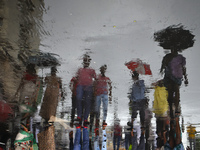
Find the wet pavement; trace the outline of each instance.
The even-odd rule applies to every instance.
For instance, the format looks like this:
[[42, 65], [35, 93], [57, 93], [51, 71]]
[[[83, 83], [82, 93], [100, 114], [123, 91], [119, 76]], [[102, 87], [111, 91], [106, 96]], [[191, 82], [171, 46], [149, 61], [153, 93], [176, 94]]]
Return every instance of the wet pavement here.
[[[136, 138], [138, 145], [144, 132], [146, 150], [169, 145], [172, 147], [184, 145], [185, 149], [189, 145], [192, 149], [200, 148], [199, 139], [200, 122], [199, 107], [199, 82], [198, 78], [199, 50], [199, 22], [197, 18], [199, 14], [199, 2], [194, 0], [190, 2], [161, 2], [157, 0], [151, 3], [145, 1], [137, 2], [129, 0], [123, 1], [98, 1], [90, 2], [90, 0], [82, 1], [61, 1], [56, 3], [52, 0], [36, 1], [29, 0], [25, 2], [20, 0], [9, 2], [5, 0], [0, 0], [0, 62], [1, 66], [0, 81], [0, 147], [16, 147], [24, 144], [21, 135], [26, 135], [27, 147], [31, 146], [35, 149], [51, 145], [51, 149], [70, 149], [70, 143], [79, 146], [76, 141], [84, 147], [84, 140], [94, 149], [95, 142], [99, 142], [98, 146], [106, 145], [108, 149], [113, 149], [113, 137], [120, 138], [120, 148], [125, 149], [128, 138], [128, 147]], [[181, 54], [179, 62], [181, 64], [175, 72], [181, 68], [181, 76], [173, 80], [167, 71], [178, 54]], [[77, 129], [81, 129], [80, 140], [76, 140]], [[117, 124], [122, 127], [118, 131], [114, 132]], [[106, 126], [106, 136], [104, 136], [102, 128]], [[178, 138], [173, 139], [173, 134], [182, 136]], [[54, 127], [50, 132], [44, 134], [50, 127]], [[87, 128], [88, 137], [82, 133]], [[146, 89], [141, 91], [143, 82]], [[191, 12], [182, 11], [183, 7]], [[97, 127], [99, 131], [99, 136], [97, 140]], [[72, 84], [72, 77], [76, 77]], [[138, 92], [137, 85], [141, 86]], [[69, 135], [73, 130], [73, 136]], [[116, 136], [119, 131], [120, 137]], [[105, 143], [104, 137], [108, 138]], [[176, 140], [174, 144], [171, 139]], [[138, 96], [139, 92], [144, 93]]]

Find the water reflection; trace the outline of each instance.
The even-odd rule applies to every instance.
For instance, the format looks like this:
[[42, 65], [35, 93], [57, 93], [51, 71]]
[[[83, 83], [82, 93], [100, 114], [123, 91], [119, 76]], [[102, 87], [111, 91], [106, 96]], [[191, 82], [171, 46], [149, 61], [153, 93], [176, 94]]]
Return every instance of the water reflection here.
[[45, 77], [44, 84], [46, 84], [46, 88], [45, 90], [43, 99], [39, 115], [44, 119], [47, 124], [51, 116], [55, 116], [56, 115], [57, 105], [58, 107], [58, 102], [62, 96], [63, 95], [62, 90], [62, 83], [61, 78], [59, 78], [56, 74], [57, 70], [56, 67], [51, 67], [51, 71], [50, 75]]
[[[180, 125], [181, 119], [181, 96], [179, 90], [183, 76], [187, 85], [187, 78], [185, 57], [177, 53], [194, 45], [194, 36], [189, 30], [183, 33], [177, 27], [183, 30], [183, 26], [172, 26], [154, 35], [154, 40], [160, 42], [159, 45], [166, 49], [170, 49], [172, 52], [164, 56], [161, 71], [165, 68], [165, 74], [164, 79], [145, 87], [144, 83], [152, 82], [146, 80], [143, 75], [139, 81], [139, 75], [152, 73], [148, 64], [139, 65], [140, 69], [137, 68], [132, 77], [133, 81], [129, 82], [133, 85], [130, 91], [129, 101], [123, 101], [120, 96], [125, 88], [116, 87], [122, 83], [123, 81], [131, 79], [131, 77], [126, 78], [125, 72], [121, 71], [117, 72], [111, 64], [116, 63], [119, 71], [119, 64], [124, 65], [120, 60], [111, 59], [105, 60], [101, 56], [110, 57], [109, 53], [105, 55], [91, 49], [84, 47], [84, 52], [78, 53], [74, 50], [72, 59], [77, 58], [87, 51], [91, 52], [91, 57], [87, 54], [80, 60], [84, 63], [77, 73], [73, 74], [73, 69], [67, 69], [73, 77], [66, 80], [71, 84], [66, 83], [64, 78], [58, 77], [60, 72], [66, 73], [65, 70], [60, 70], [55, 67], [66, 65], [59, 62], [61, 58], [57, 59], [55, 54], [44, 52], [40, 52], [40, 46], [47, 48], [41, 41], [44, 35], [52, 35], [41, 26], [43, 13], [46, 12], [43, 1], [24, 1], [18, 0], [10, 2], [0, 0], [0, 61], [1, 65], [0, 80], [0, 147], [6, 148], [27, 149], [31, 148], [35, 149], [48, 147], [48, 149], [80, 149], [81, 146], [84, 149], [115, 149], [114, 146], [126, 149], [158, 149], [163, 147], [166, 149], [179, 148], [183, 148], [181, 135], [184, 130], [184, 124]], [[197, 149], [199, 142], [197, 139], [198, 134], [195, 128], [197, 125], [189, 124], [187, 129], [189, 140], [188, 146], [192, 149]], [[88, 47], [88, 43], [93, 42], [89, 47], [93, 45], [97, 41], [102, 41], [109, 46], [106, 40], [102, 40], [103, 36], [99, 37], [88, 37], [83, 39], [96, 39], [94, 40], [83, 40]], [[121, 101], [127, 106], [121, 113], [117, 106], [121, 104]], [[148, 90], [155, 92], [154, 97], [150, 99], [148, 96]], [[175, 27], [174, 33], [167, 37], [167, 31], [171, 30]], [[44, 76], [42, 71], [47, 68], [52, 70]], [[67, 67], [77, 68], [73, 60]], [[120, 75], [119, 83], [115, 81], [116, 74]], [[113, 25], [113, 29], [122, 29], [123, 27]], [[109, 25], [103, 25], [104, 31], [109, 29]], [[99, 65], [98, 67], [92, 64], [91, 58]], [[100, 74], [96, 76], [96, 70], [100, 69]], [[109, 111], [114, 114], [114, 117], [110, 117]], [[72, 90], [68, 93], [63, 93], [68, 89]], [[126, 110], [130, 111], [128, 115], [124, 114]], [[129, 30], [128, 26], [133, 25], [129, 22], [126, 29]], [[150, 104], [153, 100], [154, 103], [152, 109]], [[175, 33], [180, 33], [180, 35], [173, 37]], [[71, 54], [67, 59], [72, 60]], [[98, 55], [102, 59], [103, 63], [99, 60]], [[133, 56], [126, 56], [128, 60]], [[120, 33], [120, 39], [124, 35]], [[175, 78], [171, 77], [175, 72]], [[69, 16], [74, 16], [71, 12]], [[163, 37], [159, 33], [164, 33]], [[175, 70], [170, 72], [170, 68]], [[101, 107], [101, 101], [104, 103]], [[117, 43], [119, 47], [121, 43]], [[126, 51], [122, 54], [126, 55]], [[67, 103], [67, 107], [63, 106]], [[137, 21], [134, 20], [135, 25]]]

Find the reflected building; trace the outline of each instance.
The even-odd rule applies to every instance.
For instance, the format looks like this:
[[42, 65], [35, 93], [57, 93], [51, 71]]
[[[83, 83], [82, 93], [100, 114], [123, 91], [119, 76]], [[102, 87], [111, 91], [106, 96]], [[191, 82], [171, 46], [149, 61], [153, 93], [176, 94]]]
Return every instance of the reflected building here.
[[20, 81], [22, 73], [25, 69], [26, 62], [29, 56], [34, 52], [39, 50], [40, 40], [40, 29], [39, 29], [43, 13], [43, 9], [44, 5], [43, 0], [25, 0], [27, 1], [21, 0], [0, 0], [0, 60], [1, 66], [0, 77], [4, 91], [5, 96], [8, 100], [12, 99], [13, 94], [15, 93]]

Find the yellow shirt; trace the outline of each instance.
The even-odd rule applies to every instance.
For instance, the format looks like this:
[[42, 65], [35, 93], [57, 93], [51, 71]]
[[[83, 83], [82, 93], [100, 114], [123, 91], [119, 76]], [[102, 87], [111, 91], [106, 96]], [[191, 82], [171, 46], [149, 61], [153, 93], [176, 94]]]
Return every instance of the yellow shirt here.
[[190, 126], [187, 127], [187, 132], [189, 136], [190, 139], [194, 139], [195, 138], [196, 128], [197, 127], [194, 127], [190, 125]]

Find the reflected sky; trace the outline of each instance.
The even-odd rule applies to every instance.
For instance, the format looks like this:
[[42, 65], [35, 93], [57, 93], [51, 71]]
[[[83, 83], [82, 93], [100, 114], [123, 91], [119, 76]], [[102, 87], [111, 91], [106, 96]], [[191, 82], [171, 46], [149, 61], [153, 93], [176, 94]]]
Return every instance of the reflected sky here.
[[[181, 52], [187, 58], [187, 69], [189, 81], [189, 86], [181, 88], [183, 94], [192, 96], [187, 92], [192, 91], [198, 91], [198, 84], [195, 77], [198, 74], [197, 69], [197, 63], [195, 63], [200, 52], [198, 50], [199, 24], [198, 18], [199, 16], [198, 10], [200, 3], [197, 1], [161, 1], [155, 0], [151, 2], [141, 1], [132, 1], [128, 0], [124, 1], [88, 1], [63, 1], [57, 2], [47, 0], [45, 3], [46, 12], [43, 17], [45, 30], [49, 32], [51, 36], [45, 35], [42, 36], [42, 45], [39, 49], [49, 52], [53, 52], [60, 55], [63, 63], [59, 70], [61, 75], [66, 83], [66, 85], [79, 66], [81, 66], [81, 58], [83, 54], [87, 52], [91, 54], [92, 62], [91, 67], [95, 68], [97, 73], [99, 73], [98, 68], [105, 63], [108, 65], [107, 74], [112, 79], [115, 86], [114, 93], [113, 95], [119, 99], [126, 99], [126, 92], [129, 87], [130, 79], [130, 75], [129, 70], [125, 67], [124, 63], [134, 58], [139, 58], [149, 63], [154, 76], [149, 77], [140, 77], [145, 79], [147, 78], [146, 83], [148, 85], [153, 81], [163, 78], [159, 74], [162, 58], [165, 54], [165, 52], [157, 43], [153, 41], [153, 33], [170, 25], [182, 23], [187, 29], [192, 31], [195, 36], [196, 41], [193, 47]], [[184, 100], [186, 96], [181, 96], [182, 102], [187, 103], [188, 100]]]
[[[185, 57], [189, 83], [186, 88], [183, 84], [180, 89], [181, 93], [181, 98], [182, 114], [186, 122], [199, 123], [199, 116], [198, 112], [199, 100], [198, 96], [199, 92], [198, 67], [200, 53], [199, 48], [199, 40], [200, 30], [199, 17], [200, 19], [199, 10], [200, 2], [197, 0], [186, 1], [188, 0], [180, 0], [176, 1], [170, 0], [165, 1], [155, 0], [148, 2], [144, 0], [137, 1], [135, 0], [107, 0], [97, 1], [85, 0], [83, 1], [79, 0], [75, 1], [71, 0], [66, 1], [62, 0], [58, 2], [51, 0], [46, 0], [45, 3], [46, 12], [43, 17], [45, 29], [51, 34], [42, 36], [42, 46], [39, 48], [44, 51], [58, 53], [61, 57], [62, 61], [62, 65], [59, 69], [59, 74], [63, 79], [63, 81], [66, 85], [66, 89], [68, 93], [66, 101], [70, 101], [70, 92], [67, 88], [71, 78], [75, 73], [78, 67], [81, 66], [81, 58], [84, 53], [89, 53], [92, 59], [91, 66], [99, 73], [99, 67], [104, 64], [107, 64], [107, 76], [109, 76], [113, 84], [113, 100], [117, 100], [117, 105], [110, 105], [108, 118], [112, 123], [114, 106], [118, 111], [118, 116], [121, 120], [122, 124], [125, 124], [129, 117], [128, 110], [128, 103], [127, 92], [132, 84], [131, 81], [130, 70], [127, 69], [124, 63], [134, 58], [138, 58], [150, 64], [153, 76], [140, 76], [144, 79], [147, 86], [163, 77], [159, 74], [162, 58], [168, 51], [162, 49], [153, 39], [153, 33], [170, 25], [182, 24], [195, 35], [196, 40], [194, 46], [182, 52]], [[154, 90], [150, 90], [149, 96], [151, 107], [153, 100], [153, 94]]]

